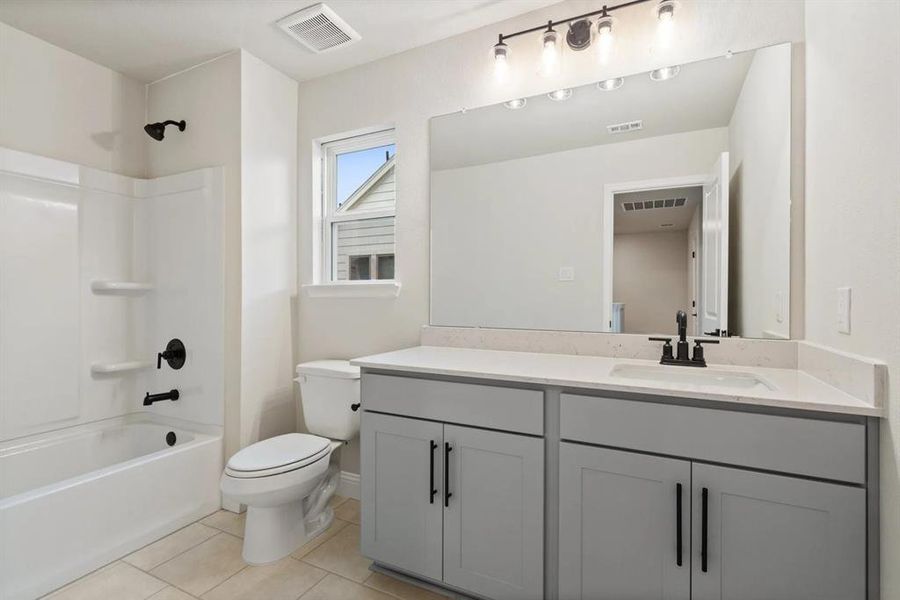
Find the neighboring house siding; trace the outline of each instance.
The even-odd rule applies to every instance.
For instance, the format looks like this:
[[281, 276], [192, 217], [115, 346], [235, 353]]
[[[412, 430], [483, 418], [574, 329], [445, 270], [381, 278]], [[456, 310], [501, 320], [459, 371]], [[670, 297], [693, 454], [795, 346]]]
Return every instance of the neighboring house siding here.
[[337, 280], [345, 280], [349, 278], [349, 256], [381, 254], [394, 254], [394, 217], [379, 218], [345, 222], [337, 224], [336, 246], [337, 266]]
[[396, 196], [394, 169], [390, 169], [384, 176], [367, 191], [365, 195], [350, 208], [348, 212], [352, 213], [367, 210], [371, 210], [394, 209]]
[[373, 211], [394, 210], [396, 201], [395, 170], [392, 163], [382, 167], [383, 172], [379, 177], [377, 173], [365, 184], [338, 210], [339, 214], [355, 216], [361, 220], [345, 221], [336, 224], [335, 234], [336, 280], [347, 280], [350, 276], [349, 268], [350, 256], [394, 255], [394, 217], [366, 218], [366, 214]]

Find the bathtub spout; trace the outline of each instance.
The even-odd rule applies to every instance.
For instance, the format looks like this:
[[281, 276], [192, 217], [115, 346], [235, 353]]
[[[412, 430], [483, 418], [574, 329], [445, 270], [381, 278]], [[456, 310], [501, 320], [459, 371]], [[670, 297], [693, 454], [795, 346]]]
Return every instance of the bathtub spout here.
[[176, 401], [179, 399], [180, 395], [178, 389], [173, 389], [168, 392], [155, 394], [147, 393], [143, 401], [143, 406], [149, 406], [156, 402], [167, 400]]

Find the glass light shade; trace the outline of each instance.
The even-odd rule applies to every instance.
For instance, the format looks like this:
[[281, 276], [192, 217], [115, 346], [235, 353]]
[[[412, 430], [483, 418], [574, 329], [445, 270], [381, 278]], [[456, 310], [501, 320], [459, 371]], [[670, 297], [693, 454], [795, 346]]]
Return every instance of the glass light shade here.
[[556, 90], [548, 94], [548, 96], [551, 100], [558, 101], [563, 101], [567, 100], [572, 97], [574, 91], [570, 88], [564, 88], [562, 89]]
[[597, 84], [598, 89], [605, 91], [612, 91], [620, 88], [624, 83], [624, 78], [619, 78], [609, 79], [601, 81]]
[[504, 104], [508, 109], [515, 110], [520, 109], [526, 106], [527, 102], [527, 98], [519, 98], [515, 99], [505, 102]]
[[555, 29], [550, 28], [542, 34], [542, 46], [540, 72], [543, 75], [548, 76], [556, 74], [559, 70], [560, 56], [560, 49], [561, 51], [559, 36]]
[[678, 75], [680, 71], [680, 66], [674, 64], [673, 66], [665, 67], [651, 71], [650, 76], [651, 80], [656, 81], [663, 81], [671, 79]]

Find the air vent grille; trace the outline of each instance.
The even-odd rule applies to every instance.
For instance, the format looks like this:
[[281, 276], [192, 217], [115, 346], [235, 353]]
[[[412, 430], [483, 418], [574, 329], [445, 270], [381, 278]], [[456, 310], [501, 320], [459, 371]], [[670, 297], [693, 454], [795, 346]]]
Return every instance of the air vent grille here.
[[297, 41], [314, 52], [320, 53], [338, 49], [359, 40], [361, 36], [332, 10], [324, 4], [318, 4], [292, 14], [278, 21], [277, 25]]
[[665, 208], [672, 208], [684, 206], [686, 202], [686, 198], [682, 197], [680, 198], [661, 199], [632, 202], [623, 202], [622, 206], [625, 212]]
[[642, 120], [635, 120], [628, 122], [620, 123], [607, 126], [608, 134], [618, 134], [625, 133], [642, 129]]

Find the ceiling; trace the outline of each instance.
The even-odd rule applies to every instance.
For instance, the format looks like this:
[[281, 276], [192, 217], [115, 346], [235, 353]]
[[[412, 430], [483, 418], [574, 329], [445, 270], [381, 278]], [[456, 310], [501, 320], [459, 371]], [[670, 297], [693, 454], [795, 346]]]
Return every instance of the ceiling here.
[[[695, 212], [701, 203], [702, 193], [702, 187], [670, 188], [615, 194], [614, 234], [622, 234], [659, 232], [687, 230]], [[643, 202], [651, 200], [664, 200], [673, 198], [685, 198], [685, 204], [679, 207], [657, 208], [642, 210], [625, 211], [621, 204], [628, 202]]]
[[[722, 57], [683, 65], [677, 77], [666, 81], [652, 81], [646, 72], [626, 77], [622, 87], [612, 91], [601, 91], [593, 84], [575, 88], [571, 98], [562, 102], [551, 100], [545, 95], [528, 98], [524, 108], [512, 110], [500, 104], [439, 117], [431, 121], [432, 170], [449, 169], [527, 157], [585, 147], [725, 126], [729, 124], [754, 52], [736, 53], [731, 59]], [[606, 126], [641, 119], [644, 129], [618, 134], [609, 134]]]
[[302, 81], [342, 70], [554, 4], [561, 0], [329, 0], [325, 3], [362, 36], [361, 42], [329, 53], [314, 54], [295, 42], [273, 24], [280, 18], [317, 3], [313, 0], [1, 0], [0, 21], [143, 82], [151, 82], [241, 47], [290, 76]]

